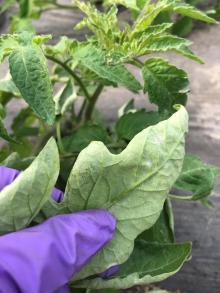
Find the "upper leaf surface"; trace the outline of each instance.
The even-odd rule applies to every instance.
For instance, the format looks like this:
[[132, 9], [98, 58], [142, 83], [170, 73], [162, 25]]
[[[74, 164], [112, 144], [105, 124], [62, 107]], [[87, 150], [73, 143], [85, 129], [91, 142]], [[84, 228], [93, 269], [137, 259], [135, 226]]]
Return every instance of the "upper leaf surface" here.
[[65, 194], [64, 203], [70, 212], [88, 209], [104, 208], [109, 210], [117, 219], [117, 227], [114, 239], [87, 264], [75, 278], [81, 279], [93, 274], [102, 272], [111, 265], [123, 263], [129, 256], [133, 248], [134, 240], [138, 234], [151, 227], [157, 220], [163, 207], [164, 202], [171, 187], [175, 181], [181, 169], [184, 156], [184, 135], [187, 130], [188, 120], [186, 109], [182, 108], [169, 119], [144, 130], [134, 137], [125, 150], [118, 155], [112, 155], [101, 142], [93, 142], [85, 149], [80, 153], [69, 178]]
[[175, 244], [167, 244], [149, 243], [144, 241], [136, 241], [134, 250], [131, 256], [125, 263], [120, 266], [119, 272], [108, 280], [104, 280], [101, 278], [97, 278], [80, 282], [75, 285], [76, 287], [93, 288], [97, 289], [108, 288], [115, 288], [120, 289], [129, 288], [136, 285], [148, 284], [161, 281], [169, 277], [177, 272], [182, 267], [183, 263], [187, 260], [190, 255], [191, 249], [191, 243]]
[[199, 200], [209, 196], [212, 191], [214, 187], [216, 177], [219, 172], [218, 168], [206, 164], [196, 157], [191, 155], [187, 155], [184, 159], [183, 167], [180, 175], [178, 179], [175, 184], [175, 187], [182, 190], [186, 190], [192, 192], [192, 200]]
[[178, 68], [167, 61], [160, 58], [151, 58], [145, 62], [142, 72], [144, 80], [144, 92], [148, 92], [150, 100], [154, 104], [158, 105], [159, 111], [168, 111], [169, 113], [173, 111], [173, 105], [178, 104], [186, 105], [188, 87], [189, 81], [188, 80], [187, 73], [183, 70]]
[[16, 179], [13, 183], [5, 187], [0, 193], [0, 234], [4, 234], [8, 232], [16, 231], [25, 227], [26, 227], [37, 214], [44, 204], [50, 197], [52, 188], [53, 188], [56, 182], [59, 171], [59, 159], [58, 150], [55, 142], [52, 138], [33, 162], [28, 169], [27, 169], [20, 175]]
[[168, 115], [164, 115], [157, 112], [147, 112], [144, 110], [139, 110], [139, 111], [127, 113], [122, 116], [117, 122], [115, 127], [116, 129], [117, 135], [121, 138], [128, 140], [130, 140], [139, 132], [145, 128], [149, 126], [154, 125], [161, 121], [166, 119]]
[[17, 87], [21, 93], [22, 96], [33, 110], [44, 120], [49, 124], [53, 124], [55, 117], [55, 104], [53, 100], [53, 93], [46, 61], [41, 49], [36, 44], [30, 44], [32, 45], [20, 46], [10, 54], [9, 58], [10, 72], [14, 82]]
[[87, 125], [82, 127], [77, 131], [71, 135], [63, 138], [63, 144], [66, 151], [69, 152], [77, 153], [81, 151], [83, 149], [88, 146], [91, 141], [101, 141], [104, 143], [108, 142], [107, 141], [108, 135], [106, 130], [100, 126], [96, 125]]
[[140, 84], [130, 72], [122, 65], [112, 65], [108, 64], [106, 60], [104, 51], [94, 46], [90, 45], [89, 45], [79, 49], [76, 55], [76, 56], [84, 66], [95, 72], [97, 75], [114, 83], [123, 85], [129, 89], [134, 92], [138, 92], [141, 88]]

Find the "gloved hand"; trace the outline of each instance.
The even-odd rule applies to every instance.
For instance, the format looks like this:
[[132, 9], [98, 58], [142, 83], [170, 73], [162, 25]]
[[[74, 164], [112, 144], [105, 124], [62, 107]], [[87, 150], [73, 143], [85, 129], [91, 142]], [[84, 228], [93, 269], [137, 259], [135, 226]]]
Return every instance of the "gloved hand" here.
[[[68, 292], [68, 290], [65, 286], [71, 277], [83, 267], [97, 251], [103, 247], [106, 243], [112, 239], [114, 233], [116, 222], [114, 217], [108, 212], [104, 210], [90, 210], [68, 215], [61, 215], [51, 218], [39, 225], [16, 232], [5, 235], [0, 237], [0, 293], [31, 293], [37, 293]], [[18, 171], [4, 167], [0, 167], [0, 189], [11, 183], [19, 175]], [[55, 188], [52, 193], [53, 198], [59, 200], [64, 194]]]

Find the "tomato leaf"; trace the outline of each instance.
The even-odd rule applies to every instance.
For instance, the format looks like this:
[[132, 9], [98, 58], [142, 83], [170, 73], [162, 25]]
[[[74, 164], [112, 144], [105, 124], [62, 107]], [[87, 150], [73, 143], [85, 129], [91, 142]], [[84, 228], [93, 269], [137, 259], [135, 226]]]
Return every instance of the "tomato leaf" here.
[[120, 266], [119, 272], [108, 280], [104, 280], [101, 278], [97, 278], [89, 280], [82, 281], [75, 284], [74, 287], [87, 288], [99, 289], [106, 288], [111, 288], [124, 289], [132, 287], [134, 285], [144, 285], [153, 283], [161, 281], [171, 276], [179, 271], [185, 261], [187, 261], [190, 256], [191, 250], [191, 243], [173, 244], [166, 244], [152, 243], [141, 240], [135, 242], [135, 246], [133, 251], [129, 259], [125, 263]]
[[41, 49], [35, 44], [20, 46], [11, 53], [9, 57], [9, 62], [11, 75], [15, 84], [19, 90], [22, 96], [29, 105], [41, 119], [45, 120], [49, 125], [53, 125], [55, 118], [55, 104], [53, 100], [53, 93], [46, 61]]
[[28, 226], [32, 220], [38, 213], [44, 204], [51, 196], [51, 191], [55, 184], [59, 173], [59, 159], [58, 150], [55, 142], [52, 138], [33, 162], [28, 169], [27, 169], [20, 175], [16, 179], [13, 183], [4, 188], [0, 193], [0, 234], [3, 234], [21, 229]]
[[173, 113], [173, 105], [178, 104], [185, 105], [187, 100], [187, 95], [189, 82], [188, 80], [187, 73], [183, 70], [178, 68], [167, 61], [160, 58], [151, 58], [146, 61], [142, 70], [144, 81], [144, 92], [148, 92], [150, 101], [158, 106], [160, 112], [168, 111], [169, 113]]

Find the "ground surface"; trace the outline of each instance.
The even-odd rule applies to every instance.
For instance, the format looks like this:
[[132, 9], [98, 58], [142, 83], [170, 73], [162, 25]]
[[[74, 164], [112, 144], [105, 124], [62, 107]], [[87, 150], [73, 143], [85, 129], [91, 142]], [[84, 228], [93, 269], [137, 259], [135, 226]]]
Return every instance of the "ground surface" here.
[[[183, 66], [188, 72], [191, 80], [191, 92], [189, 98], [188, 109], [190, 113], [190, 133], [187, 140], [187, 150], [191, 153], [199, 155], [205, 162], [214, 164], [220, 167], [220, 27], [215, 26], [209, 27], [208, 26], [200, 30], [195, 30], [190, 37], [194, 43], [193, 48], [196, 53], [200, 55], [206, 63], [205, 65], [199, 65], [188, 60], [177, 56], [171, 55], [169, 57], [175, 64]], [[181, 241], [193, 240], [193, 256], [191, 261], [185, 265], [181, 272], [174, 277], [164, 282], [164, 286], [168, 289], [176, 289], [180, 288], [182, 292], [193, 293], [216, 293], [220, 292], [220, 181], [219, 179], [213, 198], [215, 205], [215, 209], [209, 210], [196, 203], [192, 204], [175, 202], [174, 207], [176, 226], [176, 240]], [[37, 23], [39, 33], [53, 33], [55, 37], [64, 34], [73, 35], [72, 26], [79, 19], [80, 15], [65, 11], [55, 11], [43, 16], [40, 22]], [[99, 107], [102, 111], [108, 122], [113, 121], [117, 114], [117, 110], [120, 105], [133, 96], [124, 89], [111, 89], [103, 95], [99, 103]], [[136, 96], [136, 103], [140, 106], [149, 106], [144, 96]], [[18, 106], [12, 105], [10, 110], [12, 116]]]

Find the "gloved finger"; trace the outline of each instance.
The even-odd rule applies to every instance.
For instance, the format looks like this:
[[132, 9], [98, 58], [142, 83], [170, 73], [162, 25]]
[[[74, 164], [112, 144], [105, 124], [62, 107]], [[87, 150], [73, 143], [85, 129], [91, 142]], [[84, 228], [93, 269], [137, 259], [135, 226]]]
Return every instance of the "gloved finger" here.
[[6, 186], [12, 183], [20, 173], [20, 171], [6, 167], [2, 166], [0, 166], [0, 190], [1, 190]]
[[[21, 172], [22, 171], [20, 171], [10, 168], [4, 166], [0, 166], [0, 191], [5, 187], [13, 182]], [[52, 193], [51, 195], [53, 199], [57, 202], [61, 202], [62, 201], [64, 197], [64, 193], [60, 190], [56, 188], [53, 188]]]
[[26, 293], [53, 292], [67, 283], [71, 277], [83, 267], [97, 251], [103, 247], [108, 241], [112, 239], [114, 233], [116, 222], [115, 218], [108, 212], [104, 210], [93, 210], [89, 211], [84, 211], [69, 215], [62, 215], [51, 218], [40, 225], [0, 237], [0, 281], [2, 292], [21, 292]]

